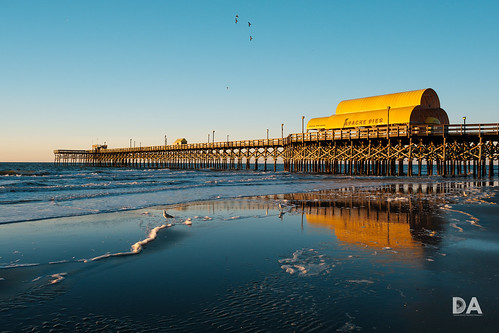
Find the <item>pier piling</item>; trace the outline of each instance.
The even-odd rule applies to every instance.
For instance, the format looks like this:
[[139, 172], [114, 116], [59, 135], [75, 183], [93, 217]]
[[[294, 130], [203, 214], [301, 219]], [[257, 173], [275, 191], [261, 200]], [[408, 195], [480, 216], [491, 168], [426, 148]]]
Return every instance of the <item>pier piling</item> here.
[[[315, 132], [291, 134], [287, 137], [276, 139], [254, 140], [126, 148], [109, 149], [100, 146], [90, 150], [54, 150], [55, 164], [63, 166], [82, 165], [97, 167], [115, 167], [193, 169], [213, 168], [218, 169], [242, 169], [244, 163], [246, 169], [269, 171], [268, 162], [273, 163], [273, 171], [277, 171], [277, 164], [282, 163], [284, 171], [338, 174], [362, 176], [415, 176], [432, 176], [434, 172], [443, 177], [467, 176], [471, 174], [474, 178], [493, 177], [495, 173], [494, 168], [499, 156], [499, 124], [459, 125], [403, 125], [381, 126], [362, 128], [339, 129]], [[263, 169], [258, 165], [263, 162]]]

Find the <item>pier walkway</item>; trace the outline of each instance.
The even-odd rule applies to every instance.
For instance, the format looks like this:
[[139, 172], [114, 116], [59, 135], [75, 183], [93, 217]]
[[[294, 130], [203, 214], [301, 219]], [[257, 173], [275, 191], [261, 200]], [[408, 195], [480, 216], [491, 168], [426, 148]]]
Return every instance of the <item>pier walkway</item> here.
[[477, 177], [494, 176], [494, 164], [499, 158], [499, 124], [478, 124], [456, 125], [395, 125], [331, 130], [292, 134], [286, 137], [277, 139], [251, 140], [188, 144], [109, 149], [99, 148], [88, 150], [54, 150], [56, 165], [83, 165], [111, 167], [163, 168], [202, 169], [200, 168], [233, 169], [249, 168], [268, 170], [269, 164], [273, 164], [273, 171], [277, 169], [277, 163], [283, 163], [285, 171], [298, 172], [310, 172], [355, 175], [430, 175], [434, 174], [455, 176], [470, 175]]

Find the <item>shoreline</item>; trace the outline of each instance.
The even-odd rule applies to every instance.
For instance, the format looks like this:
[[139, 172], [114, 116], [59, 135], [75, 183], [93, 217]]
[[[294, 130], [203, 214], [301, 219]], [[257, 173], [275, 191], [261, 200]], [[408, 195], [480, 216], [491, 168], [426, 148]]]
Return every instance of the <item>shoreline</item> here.
[[[137, 331], [149, 329], [174, 329], [179, 331], [234, 330], [241, 326], [282, 331], [327, 328], [333, 330], [375, 329], [382, 331], [419, 331], [431, 327], [441, 329], [461, 329], [482, 322], [487, 328], [496, 325], [495, 299], [490, 296], [495, 284], [488, 274], [499, 274], [492, 264], [497, 259], [499, 226], [494, 223], [498, 190], [497, 185], [482, 187], [476, 182], [444, 182], [410, 184], [400, 182], [373, 186], [350, 186], [337, 189], [207, 200], [139, 209], [5, 225], [3, 246], [11, 250], [2, 252], [2, 261], [20, 265], [0, 269], [0, 296], [4, 305], [0, 317], [8, 329], [55, 328], [97, 330], [105, 326], [114, 330], [124, 326]], [[452, 317], [450, 306], [452, 297], [465, 297], [468, 302], [468, 295], [477, 296], [485, 316], [465, 318], [465, 323]], [[175, 226], [158, 228], [170, 222], [163, 217], [163, 209], [175, 217]], [[130, 255], [134, 244], [139, 244], [143, 249]], [[139, 306], [129, 307], [139, 299], [145, 300]], [[379, 314], [374, 309], [384, 308], [387, 314]]]
[[[408, 185], [417, 184], [421, 185], [436, 184], [465, 184], [472, 184], [484, 188], [489, 187], [493, 188], [499, 186], [499, 178], [488, 180], [470, 180], [458, 178], [446, 178], [438, 176], [415, 178], [407, 177], [333, 177], [328, 179], [327, 184], [323, 189], [310, 189], [304, 192], [291, 190], [283, 192], [274, 193], [231, 196], [226, 197], [219, 195], [213, 198], [200, 199], [193, 199], [171, 203], [160, 204], [154, 203], [145, 204], [135, 207], [118, 207], [114, 209], [94, 211], [89, 211], [77, 213], [72, 212], [71, 215], [51, 216], [26, 219], [18, 219], [14, 220], [0, 221], [0, 225], [40, 221], [61, 218], [85, 216], [103, 214], [109, 214], [126, 211], [131, 211], [152, 208], [156, 206], [194, 204], [198, 202], [225, 199], [229, 199], [249, 198], [259, 196], [265, 196], [307, 193], [312, 193], [319, 190], [336, 190], [353, 187], [361, 189], [397, 185]], [[50, 205], [58, 205], [56, 200], [51, 200]], [[163, 192], [159, 191], [151, 194], [159, 195]], [[340, 182], [334, 184], [335, 180]], [[14, 205], [22, 204], [20, 203]]]

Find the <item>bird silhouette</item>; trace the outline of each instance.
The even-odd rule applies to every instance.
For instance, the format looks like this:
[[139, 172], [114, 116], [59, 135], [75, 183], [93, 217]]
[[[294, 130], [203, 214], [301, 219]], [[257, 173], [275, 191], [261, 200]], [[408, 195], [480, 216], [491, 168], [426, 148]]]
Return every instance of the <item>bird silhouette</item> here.
[[239, 17], [236, 13], [235, 20], [236, 25], [238, 23], [238, 19]]
[[166, 212], [166, 210], [163, 210], [163, 215], [165, 219], [172, 218], [173, 218], [175, 217], [171, 215]]
[[252, 35], [251, 37], [250, 35], [250, 41], [254, 40], [253, 39]]
[[251, 25], [250, 21], [249, 23], [248, 21], [248, 27], [252, 26]]

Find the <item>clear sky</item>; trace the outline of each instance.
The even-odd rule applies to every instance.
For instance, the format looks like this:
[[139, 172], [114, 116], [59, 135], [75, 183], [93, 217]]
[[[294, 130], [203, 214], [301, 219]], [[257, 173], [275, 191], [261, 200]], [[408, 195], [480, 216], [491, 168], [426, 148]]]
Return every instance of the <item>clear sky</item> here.
[[53, 161], [53, 149], [89, 149], [92, 144], [106, 141], [109, 147], [128, 147], [131, 139], [143, 146], [163, 144], [165, 134], [169, 143], [183, 136], [191, 143], [207, 141], [207, 136], [215, 130], [215, 140], [239, 140], [265, 138], [267, 128], [271, 137], [280, 137], [283, 122], [285, 135], [301, 131], [301, 115], [307, 118], [332, 115], [340, 100], [425, 88], [434, 88], [452, 123], [460, 123], [465, 115], [468, 123], [498, 123], [499, 119], [497, 98], [499, 85], [499, 1], [372, 1], [212, 0], [152, 0], [46, 1], [0, 0], [0, 161]]

